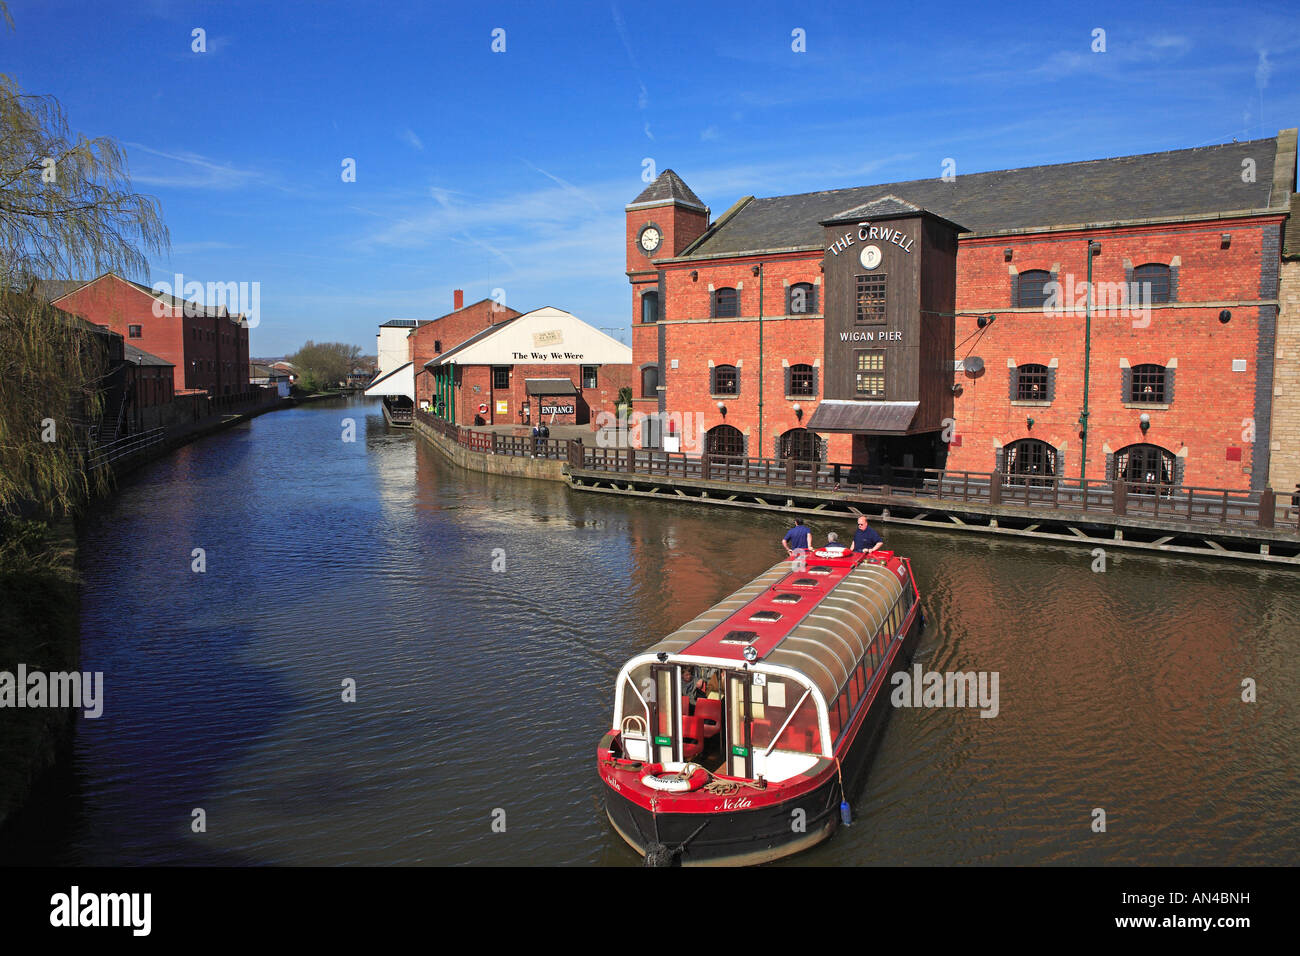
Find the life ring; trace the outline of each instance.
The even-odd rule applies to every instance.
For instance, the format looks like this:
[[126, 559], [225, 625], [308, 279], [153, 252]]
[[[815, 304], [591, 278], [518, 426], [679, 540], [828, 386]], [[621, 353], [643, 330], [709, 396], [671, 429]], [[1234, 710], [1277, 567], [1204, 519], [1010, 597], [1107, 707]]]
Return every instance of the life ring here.
[[478, 407], [478, 414], [486, 414], [488, 411], [488, 405], [485, 403], [481, 403]]
[[648, 788], [669, 793], [679, 793], [692, 792], [703, 787], [709, 778], [709, 772], [699, 765], [689, 763], [645, 764], [645, 773], [641, 778], [641, 783]]

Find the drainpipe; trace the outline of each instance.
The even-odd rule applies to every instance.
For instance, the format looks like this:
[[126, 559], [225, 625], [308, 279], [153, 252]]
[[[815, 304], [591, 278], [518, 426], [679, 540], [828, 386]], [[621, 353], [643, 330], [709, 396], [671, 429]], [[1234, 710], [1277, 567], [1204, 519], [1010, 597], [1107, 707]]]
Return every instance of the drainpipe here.
[[1087, 250], [1087, 287], [1084, 354], [1083, 404], [1079, 422], [1081, 429], [1081, 448], [1080, 481], [1086, 481], [1087, 453], [1087, 443], [1089, 407], [1090, 341], [1090, 335], [1093, 301], [1093, 258], [1101, 252], [1100, 242], [1089, 240]]
[[764, 293], [763, 274], [763, 264], [761, 263], [753, 268], [752, 273], [758, 277], [759, 286], [758, 329], [758, 389], [758, 444], [757, 457], [762, 459], [763, 455], [764, 421], [763, 423], [764, 393], [763, 317], [763, 297]]

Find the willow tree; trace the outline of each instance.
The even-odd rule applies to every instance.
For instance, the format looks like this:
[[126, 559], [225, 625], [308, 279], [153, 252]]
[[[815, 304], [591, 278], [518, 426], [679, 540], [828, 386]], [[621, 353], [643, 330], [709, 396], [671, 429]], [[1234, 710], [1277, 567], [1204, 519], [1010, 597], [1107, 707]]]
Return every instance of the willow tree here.
[[[170, 242], [156, 199], [132, 192], [124, 153], [115, 141], [72, 134], [61, 106], [50, 96], [24, 95], [11, 78], [0, 74], [0, 514], [36, 508], [54, 513], [74, 505], [97, 482], [85, 469], [86, 424], [95, 420], [101, 411], [99, 384], [107, 370], [98, 330], [45, 303], [40, 293], [43, 281], [89, 279], [107, 272], [148, 277], [147, 253], [165, 250]], [[9, 22], [8, 12], [0, 2], [0, 22]]]

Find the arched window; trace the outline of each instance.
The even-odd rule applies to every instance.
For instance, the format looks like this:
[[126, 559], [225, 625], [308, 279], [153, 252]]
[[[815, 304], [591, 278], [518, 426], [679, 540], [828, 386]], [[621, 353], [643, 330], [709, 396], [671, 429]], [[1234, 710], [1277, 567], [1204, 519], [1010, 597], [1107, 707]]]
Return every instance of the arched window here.
[[787, 367], [786, 372], [786, 383], [785, 394], [790, 397], [815, 397], [817, 393], [817, 379], [816, 370], [812, 365], [804, 364], [797, 364]]
[[787, 314], [813, 314], [817, 313], [816, 288], [812, 283], [797, 283], [788, 287], [787, 294]]
[[1009, 484], [1025, 484], [1023, 483], [1050, 485], [1057, 474], [1057, 450], [1045, 442], [1035, 439], [1022, 439], [1011, 443], [1004, 447], [1002, 454], [1002, 470]]
[[1147, 263], [1134, 268], [1132, 279], [1140, 291], [1136, 301], [1144, 303], [1168, 303], [1171, 298], [1171, 270], [1169, 265], [1155, 263]]
[[1040, 308], [1046, 303], [1049, 291], [1046, 286], [1053, 280], [1050, 272], [1043, 270], [1029, 270], [1018, 275], [1016, 285], [1016, 299], [1015, 306], [1021, 308]]
[[782, 459], [793, 458], [801, 462], [810, 462], [820, 460], [820, 443], [816, 434], [805, 428], [794, 428], [780, 436], [778, 444], [778, 457]]
[[713, 427], [706, 432], [706, 453], [711, 457], [745, 457], [745, 440], [743, 434], [735, 427], [726, 424]]
[[1026, 364], [1017, 367], [1013, 372], [1012, 401], [1051, 401], [1054, 397], [1054, 370], [1039, 364]]
[[641, 372], [641, 398], [658, 398], [658, 368], [655, 364], [643, 368]]
[[727, 365], [719, 365], [711, 369], [710, 380], [710, 394], [722, 396], [735, 396], [739, 394], [739, 371], [735, 366]]
[[736, 288], [724, 287], [715, 290], [712, 295], [712, 317], [716, 318], [735, 317], [739, 316], [739, 298]]
[[1125, 377], [1128, 379], [1125, 397], [1125, 402], [1140, 403], [1168, 404], [1171, 397], [1170, 379], [1169, 370], [1163, 366], [1152, 364], [1144, 364], [1133, 367]]
[[1122, 481], [1140, 483], [1143, 487], [1128, 489], [1139, 491], [1158, 490], [1158, 486], [1164, 486], [1164, 491], [1178, 483], [1176, 456], [1162, 447], [1149, 444], [1133, 444], [1114, 453], [1110, 479]]
[[657, 290], [644, 293], [641, 297], [641, 323], [656, 323], [659, 319], [659, 298]]

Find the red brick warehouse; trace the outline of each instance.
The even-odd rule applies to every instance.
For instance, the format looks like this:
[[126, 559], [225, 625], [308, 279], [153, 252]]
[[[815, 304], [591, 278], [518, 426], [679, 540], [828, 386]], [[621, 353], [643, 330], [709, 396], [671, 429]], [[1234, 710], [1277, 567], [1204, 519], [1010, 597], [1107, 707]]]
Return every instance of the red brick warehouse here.
[[249, 326], [242, 316], [232, 314], [223, 307], [210, 307], [162, 293], [109, 272], [87, 283], [65, 283], [69, 288], [51, 300], [54, 305], [122, 335], [128, 344], [171, 364], [172, 390], [203, 390], [214, 396], [243, 393], [249, 390]]
[[1232, 488], [1263, 487], [1268, 479], [1273, 408], [1298, 396], [1273, 394], [1281, 241], [1296, 183], [1296, 130], [1269, 139], [1134, 156], [767, 198], [742, 197], [717, 219], [674, 171], [666, 170], [626, 208], [627, 273], [632, 287], [635, 409], [645, 417], [634, 438], [644, 448], [670, 447], [667, 421], [698, 422], [702, 440], [685, 452], [848, 461], [863, 474], [915, 467]]

